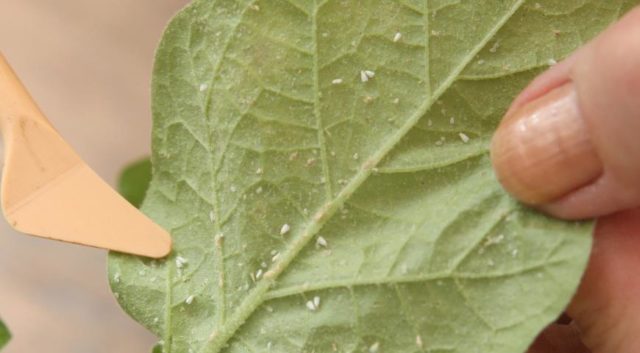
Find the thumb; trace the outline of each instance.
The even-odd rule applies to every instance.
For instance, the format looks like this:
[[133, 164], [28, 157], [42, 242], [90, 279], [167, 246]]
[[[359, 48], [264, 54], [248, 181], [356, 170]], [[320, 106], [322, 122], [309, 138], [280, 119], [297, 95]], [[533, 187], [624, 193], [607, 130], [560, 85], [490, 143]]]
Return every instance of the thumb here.
[[498, 177], [507, 190], [526, 203], [537, 206], [557, 216], [568, 218], [587, 218], [600, 216], [640, 205], [640, 40], [640, 9], [637, 8], [567, 60], [551, 69], [533, 82], [517, 99], [496, 132], [492, 144], [492, 158]]
[[640, 266], [640, 256], [637, 251], [640, 247], [640, 208], [617, 213], [600, 219], [596, 228], [594, 246], [587, 270], [576, 295], [567, 309], [567, 313], [574, 321], [575, 326], [580, 330], [582, 342], [594, 353], [636, 353], [640, 351], [640, 275], [637, 270]]

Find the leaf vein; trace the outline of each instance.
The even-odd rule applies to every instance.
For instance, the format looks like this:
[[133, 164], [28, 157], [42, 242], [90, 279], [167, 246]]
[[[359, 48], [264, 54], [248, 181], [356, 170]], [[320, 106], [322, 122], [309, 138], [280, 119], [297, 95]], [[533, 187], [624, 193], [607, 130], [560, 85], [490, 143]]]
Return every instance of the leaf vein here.
[[525, 0], [518, 0], [497, 22], [472, 50], [468, 53], [454, 69], [440, 87], [434, 92], [433, 96], [426, 100], [423, 104], [391, 138], [378, 149], [333, 200], [329, 201], [314, 215], [312, 219], [302, 231], [293, 237], [292, 241], [287, 249], [281, 253], [280, 260], [267, 272], [269, 276], [265, 276], [244, 299], [230, 318], [226, 326], [215, 332], [203, 346], [202, 352], [213, 352], [219, 350], [245, 321], [264, 301], [264, 297], [274, 283], [276, 278], [285, 270], [303, 248], [343, 204], [347, 201], [360, 185], [366, 181], [375, 166], [389, 153], [428, 110], [435, 101], [456, 81], [457, 77], [478, 53], [523, 4]]

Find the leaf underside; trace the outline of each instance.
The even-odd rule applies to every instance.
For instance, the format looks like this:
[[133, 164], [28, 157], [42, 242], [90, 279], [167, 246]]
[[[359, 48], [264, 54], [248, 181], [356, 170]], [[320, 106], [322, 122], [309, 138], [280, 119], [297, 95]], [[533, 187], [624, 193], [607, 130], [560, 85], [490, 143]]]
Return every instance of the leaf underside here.
[[153, 178], [141, 209], [173, 234], [175, 252], [164, 262], [111, 253], [109, 265], [111, 287], [125, 311], [160, 337], [164, 352], [338, 352], [523, 353], [538, 332], [564, 309], [575, 290], [589, 255], [591, 223], [564, 223], [533, 212], [509, 198], [495, 180], [488, 156], [488, 140], [513, 97], [536, 75], [598, 33], [636, 1], [564, 0], [498, 0], [312, 1], [306, 0], [226, 1], [197, 0], [177, 15], [167, 29], [156, 56], [153, 83]]

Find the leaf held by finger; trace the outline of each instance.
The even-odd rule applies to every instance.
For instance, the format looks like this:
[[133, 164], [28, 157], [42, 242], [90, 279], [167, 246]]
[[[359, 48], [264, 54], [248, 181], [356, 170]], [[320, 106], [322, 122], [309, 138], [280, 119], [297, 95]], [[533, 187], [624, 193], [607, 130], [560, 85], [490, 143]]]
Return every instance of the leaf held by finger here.
[[130, 315], [159, 336], [164, 352], [340, 352], [523, 353], [539, 331], [563, 310], [577, 286], [589, 255], [591, 223], [566, 223], [545, 217], [515, 202], [501, 189], [493, 174], [488, 155], [489, 139], [511, 100], [528, 81], [616, 19], [631, 2], [590, 0], [552, 1], [495, 0], [479, 1], [411, 0], [400, 1], [290, 0], [256, 1], [196, 1], [177, 15], [167, 29], [156, 56], [153, 83], [153, 176], [142, 210], [173, 234], [174, 253], [162, 262], [115, 254], [109, 258], [110, 281], [121, 305]]

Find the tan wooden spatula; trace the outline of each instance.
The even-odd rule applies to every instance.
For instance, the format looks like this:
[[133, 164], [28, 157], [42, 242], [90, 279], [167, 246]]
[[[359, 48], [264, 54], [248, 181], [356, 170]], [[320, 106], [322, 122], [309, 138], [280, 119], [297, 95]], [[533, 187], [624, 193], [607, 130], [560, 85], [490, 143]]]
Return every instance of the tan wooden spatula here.
[[171, 250], [171, 239], [168, 233], [137, 210], [111, 188], [81, 159], [56, 131], [44, 116], [0, 52], [0, 127], [3, 136], [5, 152], [5, 162], [2, 179], [1, 194], [2, 209], [8, 222], [18, 231], [42, 237], [155, 258], [166, 256]]

